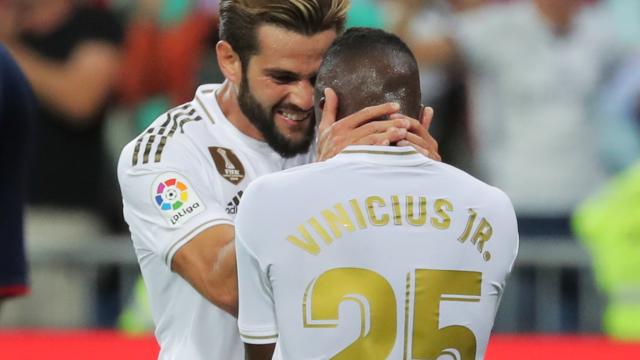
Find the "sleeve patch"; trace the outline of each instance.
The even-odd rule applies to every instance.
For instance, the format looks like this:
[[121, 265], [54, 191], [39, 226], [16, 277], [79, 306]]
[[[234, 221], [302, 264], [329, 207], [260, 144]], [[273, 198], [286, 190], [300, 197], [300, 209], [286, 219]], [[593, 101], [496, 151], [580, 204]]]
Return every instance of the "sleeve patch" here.
[[170, 227], [178, 227], [197, 215], [205, 211], [205, 206], [198, 196], [195, 190], [184, 176], [174, 172], [169, 172], [161, 175], [153, 182], [151, 190], [151, 199], [156, 208], [167, 222]]

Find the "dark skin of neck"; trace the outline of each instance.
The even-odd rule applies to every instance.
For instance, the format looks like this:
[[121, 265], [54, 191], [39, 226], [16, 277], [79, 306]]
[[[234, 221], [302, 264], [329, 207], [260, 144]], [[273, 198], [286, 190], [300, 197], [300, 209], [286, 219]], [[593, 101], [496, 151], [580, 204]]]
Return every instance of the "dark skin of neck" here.
[[570, 31], [573, 19], [582, 6], [583, 0], [564, 0], [560, 1], [554, 0], [535, 0], [536, 6], [541, 16], [546, 19], [548, 23], [552, 26], [555, 33], [559, 35], [563, 35]]

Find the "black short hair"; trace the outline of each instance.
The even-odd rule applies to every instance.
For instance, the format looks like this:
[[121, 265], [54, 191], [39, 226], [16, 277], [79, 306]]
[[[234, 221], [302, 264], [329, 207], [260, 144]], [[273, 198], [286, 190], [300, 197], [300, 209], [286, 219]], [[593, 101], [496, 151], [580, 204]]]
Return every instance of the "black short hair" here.
[[420, 99], [421, 98], [418, 65], [414, 55], [407, 45], [397, 36], [379, 29], [356, 27], [348, 30], [336, 39], [327, 52], [318, 73], [316, 85], [316, 95], [320, 96], [326, 87], [331, 87], [339, 96], [339, 118], [348, 115], [365, 107], [391, 101], [399, 102], [402, 113], [415, 118], [419, 117], [421, 108]]
[[398, 36], [380, 29], [363, 27], [354, 27], [349, 29], [336, 39], [328, 50], [325, 56], [325, 60], [334, 57], [360, 53], [364, 51], [368, 51], [372, 48], [382, 48], [386, 50], [394, 50], [404, 54], [409, 58], [416, 62], [414, 55], [410, 49]]

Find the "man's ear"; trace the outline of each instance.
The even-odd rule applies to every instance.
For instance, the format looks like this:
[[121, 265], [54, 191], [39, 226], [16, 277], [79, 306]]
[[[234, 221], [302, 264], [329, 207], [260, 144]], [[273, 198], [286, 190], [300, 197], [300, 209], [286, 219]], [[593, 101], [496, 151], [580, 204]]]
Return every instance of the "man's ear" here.
[[316, 122], [316, 126], [317, 126], [322, 118], [323, 114], [324, 107], [326, 102], [326, 98], [324, 94], [324, 90], [321, 91], [317, 90], [314, 93], [314, 99], [315, 101], [314, 106], [314, 110]]
[[216, 50], [217, 60], [222, 73], [225, 77], [227, 79], [236, 85], [240, 84], [242, 77], [242, 64], [239, 56], [228, 42], [221, 40], [216, 45]]

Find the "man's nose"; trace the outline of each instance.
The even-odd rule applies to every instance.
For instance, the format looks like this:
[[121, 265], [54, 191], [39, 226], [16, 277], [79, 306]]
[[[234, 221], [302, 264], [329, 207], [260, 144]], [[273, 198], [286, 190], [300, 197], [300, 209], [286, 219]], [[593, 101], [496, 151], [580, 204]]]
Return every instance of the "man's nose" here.
[[301, 80], [296, 83], [292, 88], [290, 94], [290, 102], [298, 107], [303, 110], [308, 110], [312, 108], [314, 104], [313, 99], [314, 91], [314, 87], [309, 80]]

